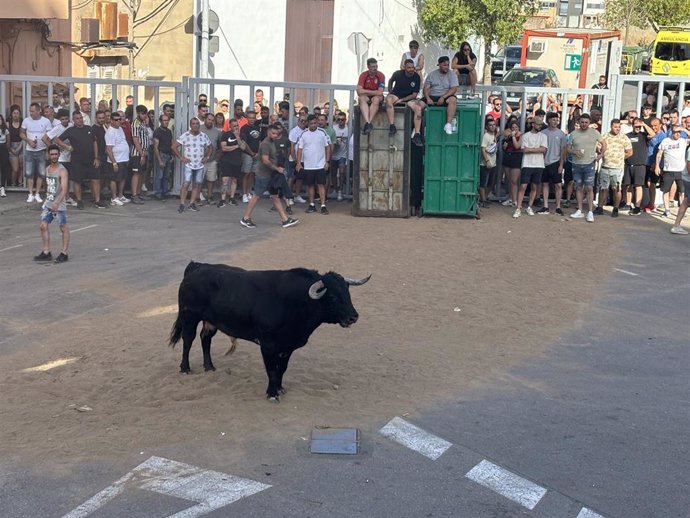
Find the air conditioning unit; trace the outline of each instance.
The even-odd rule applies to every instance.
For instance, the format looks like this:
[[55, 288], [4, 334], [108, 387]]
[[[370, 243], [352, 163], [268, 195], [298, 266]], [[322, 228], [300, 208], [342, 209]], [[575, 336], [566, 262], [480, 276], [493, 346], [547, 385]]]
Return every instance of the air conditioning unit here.
[[99, 40], [99, 21], [94, 18], [81, 18], [81, 43], [97, 43]]
[[546, 41], [544, 40], [531, 40], [529, 46], [529, 52], [532, 53], [536, 53], [540, 54], [545, 52], [546, 48]]

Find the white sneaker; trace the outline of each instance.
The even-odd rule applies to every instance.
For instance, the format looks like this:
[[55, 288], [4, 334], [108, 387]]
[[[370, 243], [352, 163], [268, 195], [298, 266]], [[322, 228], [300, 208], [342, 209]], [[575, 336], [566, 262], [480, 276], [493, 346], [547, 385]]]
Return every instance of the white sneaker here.
[[536, 215], [535, 214], [532, 208], [533, 207], [527, 207], [526, 211], [527, 215], [532, 216]]
[[33, 194], [29, 194], [26, 201], [27, 203], [31, 203], [34, 202], [35, 198]]
[[500, 204], [503, 206], [504, 206], [508, 207], [513, 205], [513, 201], [509, 198], [505, 200]]
[[248, 198], [247, 194], [243, 194], [242, 197], [243, 204], [244, 203], [248, 203], [249, 201], [249, 196]]
[[306, 200], [304, 199], [299, 195], [295, 197], [295, 202], [302, 204], [306, 203]]
[[141, 187], [141, 191], [144, 192], [148, 192], [148, 189], [146, 185], [144, 184], [142, 184]]
[[[43, 200], [38, 192], [37, 192], [34, 197], [35, 202], [38, 203], [42, 203], [43, 201]], [[74, 204], [76, 207], [76, 202]]]
[[200, 192], [200, 196], [199, 200], [203, 202], [204, 201], [206, 201], [206, 198], [203, 193]]
[[337, 194], [337, 201], [343, 201], [343, 198], [342, 191], [338, 191]]
[[286, 201], [286, 203], [288, 207], [293, 206], [295, 202], [294, 201], [293, 199], [287, 198]]
[[65, 200], [65, 204], [69, 206], [76, 206], [77, 204], [69, 195]]
[[123, 204], [129, 203], [131, 200], [127, 198], [124, 195], [117, 199]]
[[123, 204], [124, 203], [117, 198], [113, 198], [110, 203], [111, 205], [116, 206], [122, 206]]
[[514, 212], [512, 216], [512, 217], [517, 219], [518, 218], [521, 216], [521, 209], [519, 208], [517, 208]]
[[589, 211], [586, 216], [586, 221], [589, 222], [594, 222], [594, 216], [592, 211]]
[[687, 235], [690, 233], [689, 232], [680, 226], [672, 226], [670, 230], [671, 234], [682, 235]]
[[450, 123], [446, 123], [444, 126], [444, 132], [449, 135], [453, 134], [452, 133], [452, 126]]
[[571, 215], [571, 218], [578, 219], [580, 219], [584, 217], [584, 215], [580, 209], [579, 208], [576, 212]]
[[5, 189], [4, 187], [0, 187], [0, 197], [6, 197]]

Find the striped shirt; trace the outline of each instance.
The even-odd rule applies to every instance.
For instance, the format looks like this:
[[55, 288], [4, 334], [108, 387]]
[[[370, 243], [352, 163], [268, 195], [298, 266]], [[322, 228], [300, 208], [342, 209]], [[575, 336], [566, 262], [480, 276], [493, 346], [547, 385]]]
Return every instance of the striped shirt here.
[[[137, 117], [132, 125], [132, 138], [139, 138], [142, 150], [146, 156], [150, 147], [152, 143], [149, 132], [149, 129], [145, 123], [142, 123]], [[131, 148], [130, 156], [140, 156], [137, 150], [136, 146], [132, 145]]]

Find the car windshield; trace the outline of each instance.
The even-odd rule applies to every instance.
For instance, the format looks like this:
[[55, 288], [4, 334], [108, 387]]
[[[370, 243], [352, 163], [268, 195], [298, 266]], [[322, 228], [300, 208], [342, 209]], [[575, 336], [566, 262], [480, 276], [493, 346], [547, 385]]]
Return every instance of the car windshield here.
[[521, 48], [517, 47], [518, 48], [513, 47], [515, 48], [508, 48], [507, 51], [507, 57], [511, 59], [520, 59], [521, 57]]
[[690, 60], [690, 44], [686, 43], [664, 42], [658, 42], [656, 46], [654, 57], [666, 61], [685, 61]]
[[543, 71], [530, 70], [512, 69], [505, 77], [503, 82], [505, 83], [535, 85], [542, 85], [545, 77], [545, 72]]

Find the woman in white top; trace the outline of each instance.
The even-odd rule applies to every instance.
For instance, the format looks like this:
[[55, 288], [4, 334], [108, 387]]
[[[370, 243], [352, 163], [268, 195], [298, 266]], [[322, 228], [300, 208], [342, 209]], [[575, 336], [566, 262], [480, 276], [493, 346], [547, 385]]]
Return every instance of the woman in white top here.
[[404, 71], [404, 63], [407, 59], [411, 59], [413, 62], [415, 67], [415, 71], [422, 75], [422, 71], [424, 67], [424, 55], [419, 52], [419, 45], [416, 40], [412, 40], [409, 44], [409, 51], [402, 54], [400, 69]]

